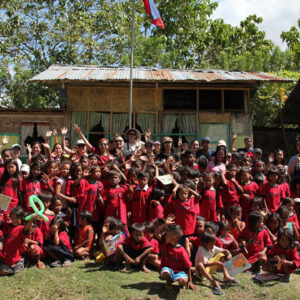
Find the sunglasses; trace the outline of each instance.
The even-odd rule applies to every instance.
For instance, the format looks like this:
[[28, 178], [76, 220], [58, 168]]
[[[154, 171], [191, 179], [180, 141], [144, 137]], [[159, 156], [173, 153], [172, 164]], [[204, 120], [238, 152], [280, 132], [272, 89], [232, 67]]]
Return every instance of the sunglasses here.
[[85, 144], [81, 144], [77, 146], [80, 148], [84, 148], [85, 146]]
[[124, 141], [122, 140], [115, 140], [115, 142], [120, 142], [120, 143]]
[[109, 144], [105, 143], [100, 143], [99, 145], [103, 146], [107, 146]]

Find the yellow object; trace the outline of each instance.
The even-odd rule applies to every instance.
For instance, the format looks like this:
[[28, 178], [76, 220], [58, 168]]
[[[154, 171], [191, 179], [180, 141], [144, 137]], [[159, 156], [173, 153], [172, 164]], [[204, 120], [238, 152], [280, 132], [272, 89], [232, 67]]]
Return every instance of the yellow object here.
[[[218, 262], [224, 257], [226, 256], [222, 253], [220, 253], [218, 254], [214, 257], [211, 259], [210, 259], [208, 263]], [[218, 265], [212, 265], [214, 266], [206, 267], [207, 272], [210, 274], [212, 274], [216, 272], [219, 267]]]
[[95, 260], [97, 264], [103, 264], [105, 260], [105, 256], [104, 253], [101, 252], [96, 258]]

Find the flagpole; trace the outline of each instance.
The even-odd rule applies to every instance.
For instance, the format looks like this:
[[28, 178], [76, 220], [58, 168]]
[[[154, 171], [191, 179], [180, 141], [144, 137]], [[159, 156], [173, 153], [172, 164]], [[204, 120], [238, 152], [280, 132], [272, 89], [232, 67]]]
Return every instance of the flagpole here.
[[132, 0], [132, 11], [131, 30], [131, 56], [130, 75], [130, 93], [129, 112], [129, 128], [132, 128], [132, 111], [133, 85], [133, 74], [134, 56], [134, 32], [135, 14], [135, 0]]

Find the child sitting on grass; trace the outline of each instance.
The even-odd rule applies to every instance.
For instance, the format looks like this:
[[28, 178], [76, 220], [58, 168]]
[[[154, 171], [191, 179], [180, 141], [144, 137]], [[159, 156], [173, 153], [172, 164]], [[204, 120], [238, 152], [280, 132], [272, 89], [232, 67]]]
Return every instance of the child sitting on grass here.
[[50, 266], [53, 267], [63, 266], [64, 267], [69, 266], [74, 259], [71, 246], [69, 237], [66, 231], [64, 221], [61, 217], [57, 216], [51, 221], [50, 226], [51, 240], [46, 242], [44, 245], [44, 249], [49, 256], [55, 260]]
[[185, 248], [178, 244], [179, 241], [183, 235], [183, 232], [180, 226], [175, 224], [167, 225], [165, 236], [165, 242], [162, 247], [161, 254], [161, 270], [160, 275], [163, 280], [166, 280], [166, 287], [170, 288], [173, 282], [178, 281], [179, 285], [184, 286], [187, 288], [196, 289], [192, 282], [191, 270], [192, 264], [186, 251]]
[[266, 271], [283, 274], [286, 276], [282, 278], [286, 281], [289, 282], [289, 276], [295, 269], [299, 268], [300, 264], [300, 258], [296, 248], [294, 238], [292, 232], [287, 228], [280, 228], [278, 235], [278, 242], [270, 250], [268, 254], [268, 264], [265, 268]]
[[148, 273], [152, 272], [146, 267], [146, 263], [148, 256], [151, 252], [152, 248], [148, 240], [144, 235], [145, 230], [145, 226], [143, 224], [135, 223], [131, 227], [131, 233], [130, 231], [131, 236], [127, 238], [124, 242], [118, 246], [118, 251], [121, 255], [125, 261], [125, 267], [120, 272], [125, 272], [129, 270], [132, 266], [140, 268], [143, 272]]
[[230, 276], [224, 264], [224, 259], [230, 260], [232, 257], [229, 251], [215, 246], [216, 236], [211, 232], [205, 231], [202, 237], [202, 246], [199, 247], [196, 255], [195, 262], [196, 269], [201, 275], [205, 277], [211, 282], [213, 286], [213, 290], [214, 294], [219, 295], [223, 294], [220, 284], [212, 277], [212, 274], [219, 270], [223, 271], [223, 281], [226, 283], [230, 283], [239, 284], [238, 280]]
[[85, 210], [81, 212], [80, 213], [78, 222], [80, 226], [77, 233], [77, 242], [73, 250], [76, 257], [84, 259], [85, 258], [89, 257], [93, 242], [94, 236], [94, 231], [92, 225], [91, 227], [92, 219], [92, 215], [89, 211]]

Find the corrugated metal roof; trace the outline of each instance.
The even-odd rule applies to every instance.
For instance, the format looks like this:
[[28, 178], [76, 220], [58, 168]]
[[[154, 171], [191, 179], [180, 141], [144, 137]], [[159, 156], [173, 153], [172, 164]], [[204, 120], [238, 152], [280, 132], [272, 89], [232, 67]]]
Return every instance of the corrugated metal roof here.
[[[165, 69], [138, 67], [133, 68], [133, 81], [150, 82], [185, 82], [194, 81], [210, 83], [209, 82], [231, 81], [238, 82], [253, 81], [286, 82], [295, 81], [292, 79], [288, 79], [261, 72], [249, 72], [227, 71], [215, 69]], [[74, 82], [78, 81], [82, 82], [105, 81], [128, 81], [130, 78], [130, 67], [109, 67], [89, 65], [52, 65], [46, 70], [30, 79], [29, 82], [54, 82]]]

